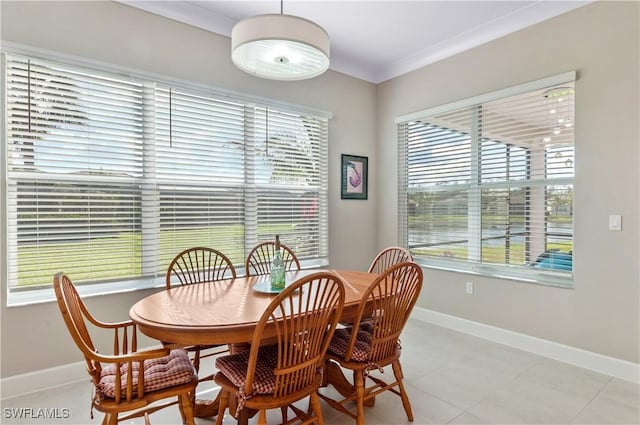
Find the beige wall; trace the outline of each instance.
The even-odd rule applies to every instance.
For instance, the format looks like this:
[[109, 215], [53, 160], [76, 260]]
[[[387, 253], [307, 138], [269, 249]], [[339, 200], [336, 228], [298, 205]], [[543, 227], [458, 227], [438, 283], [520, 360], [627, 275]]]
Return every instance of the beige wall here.
[[[395, 116], [574, 69], [578, 71], [576, 102], [576, 146], [575, 289], [569, 290], [425, 269], [426, 284], [419, 306], [639, 363], [639, 192], [639, 54], [638, 3], [595, 3], [377, 86], [331, 71], [316, 79], [294, 83], [265, 82], [237, 71], [229, 60], [229, 39], [115, 3], [91, 2], [1, 2], [1, 39], [228, 89], [331, 111], [334, 116], [330, 123], [330, 262], [333, 267], [366, 268], [378, 248], [397, 243], [396, 150]], [[51, 303], [6, 309], [4, 299], [1, 308], [1, 377], [5, 377], [81, 360], [62, 325], [57, 307]], [[341, 201], [339, 191], [340, 153], [370, 156], [369, 201]], [[149, 291], [90, 298], [87, 305], [102, 320], [116, 320], [127, 317], [129, 307]], [[609, 213], [623, 214], [623, 232], [609, 232], [606, 228]], [[6, 291], [5, 227], [1, 228], [2, 293]], [[474, 296], [463, 294], [466, 279], [477, 284]]]
[[[333, 112], [329, 133], [330, 263], [332, 267], [366, 269], [376, 253], [375, 180], [370, 181], [369, 201], [340, 201], [340, 153], [370, 156], [370, 174], [375, 174], [375, 85], [338, 73], [330, 71], [320, 77], [304, 82], [272, 82], [252, 77], [236, 69], [230, 61], [230, 39], [113, 2], [19, 2], [1, 1], [1, 39], [67, 54], [226, 89]], [[3, 299], [1, 308], [1, 376], [5, 377], [82, 360], [65, 329], [56, 305], [50, 303], [21, 307], [7, 308]], [[98, 318], [105, 320], [119, 320], [128, 317], [128, 308], [149, 291], [138, 292], [93, 298], [88, 300], [89, 306]], [[2, 294], [6, 294], [6, 235], [2, 233], [1, 266]]]
[[[384, 83], [378, 86], [378, 214], [378, 247], [394, 243], [397, 239], [396, 175], [397, 165], [395, 117], [480, 94], [571, 70], [578, 71], [576, 86], [576, 151], [574, 279], [575, 289], [570, 290], [426, 269], [425, 284], [418, 306], [633, 362], [639, 363], [639, 258], [639, 149], [640, 39], [639, 28], [640, 2], [597, 2]], [[608, 214], [623, 215], [623, 232], [607, 231]], [[475, 294], [465, 295], [466, 280], [475, 282]]]

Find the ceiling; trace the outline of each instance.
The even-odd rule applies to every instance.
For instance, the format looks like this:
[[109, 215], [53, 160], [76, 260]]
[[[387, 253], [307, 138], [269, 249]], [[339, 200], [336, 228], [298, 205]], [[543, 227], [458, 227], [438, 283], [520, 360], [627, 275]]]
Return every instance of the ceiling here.
[[[516, 0], [504, 1], [371, 1], [353, 0], [331, 1], [288, 0], [283, 3], [284, 13], [298, 16], [314, 21], [327, 31], [331, 39], [331, 69], [374, 83], [378, 83], [432, 63], [587, 4], [593, 0], [556, 1], [552, 0], [520, 1]], [[229, 37], [234, 24], [240, 20], [260, 14], [280, 13], [280, 2], [276, 0], [246, 1], [213, 1], [119, 0], [119, 2]]]

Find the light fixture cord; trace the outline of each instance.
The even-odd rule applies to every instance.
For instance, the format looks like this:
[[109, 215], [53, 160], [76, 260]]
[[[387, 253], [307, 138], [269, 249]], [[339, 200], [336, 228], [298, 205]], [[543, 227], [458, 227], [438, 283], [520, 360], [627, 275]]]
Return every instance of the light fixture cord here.
[[281, 5], [281, 9], [280, 11], [282, 16], [283, 12], [283, 0], [280, 1]]

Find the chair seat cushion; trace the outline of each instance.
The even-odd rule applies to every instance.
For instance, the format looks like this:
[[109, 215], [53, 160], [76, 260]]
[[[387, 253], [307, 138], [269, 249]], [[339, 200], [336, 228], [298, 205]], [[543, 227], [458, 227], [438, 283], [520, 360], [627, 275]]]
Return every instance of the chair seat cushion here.
[[[252, 390], [252, 394], [270, 394], [274, 392], [276, 379], [274, 371], [277, 366], [278, 354], [276, 345], [260, 346], [256, 364], [256, 368]], [[244, 386], [246, 380], [250, 350], [217, 358], [215, 364], [217, 369], [229, 379], [233, 384], [239, 388]]]
[[[186, 351], [181, 349], [171, 350], [170, 355], [154, 359], [144, 361], [144, 392], [146, 393], [179, 385], [192, 382], [195, 371]], [[103, 368], [100, 376], [100, 380], [98, 384], [98, 390], [102, 396], [110, 398], [115, 398], [116, 385], [116, 365], [112, 364]], [[126, 389], [128, 369], [128, 364], [122, 364], [120, 368], [121, 372], [121, 395], [126, 397]], [[140, 363], [135, 361], [132, 365], [133, 394], [137, 396], [137, 391]]]
[[[364, 362], [368, 360], [371, 349], [370, 343], [372, 338], [373, 328], [373, 323], [366, 321], [360, 324], [351, 358], [352, 359], [344, 359], [350, 362], [350, 360]], [[344, 358], [351, 339], [352, 337], [353, 327], [349, 326], [344, 328], [336, 329], [333, 337], [328, 348], [328, 352], [338, 357]]]

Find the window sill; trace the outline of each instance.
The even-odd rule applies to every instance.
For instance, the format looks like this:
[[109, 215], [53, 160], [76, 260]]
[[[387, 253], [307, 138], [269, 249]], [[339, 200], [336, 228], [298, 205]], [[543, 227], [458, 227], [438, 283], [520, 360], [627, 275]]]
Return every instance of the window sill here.
[[[114, 282], [110, 283], [90, 284], [80, 284], [75, 286], [79, 294], [83, 298], [129, 292], [162, 287], [166, 286], [164, 277], [158, 277], [156, 278], [145, 278]], [[50, 302], [55, 301], [55, 295], [52, 287], [39, 289], [8, 292], [7, 303], [7, 307], [15, 307]]]
[[572, 274], [547, 271], [540, 271], [534, 268], [528, 269], [503, 267], [495, 266], [463, 263], [465, 264], [454, 263], [447, 261], [416, 259], [416, 262], [425, 268], [461, 273], [478, 276], [515, 281], [525, 283], [529, 283], [566, 289], [573, 289], [574, 287]]
[[[84, 284], [77, 284], [76, 288], [80, 296], [84, 298], [130, 292], [149, 289], [160, 288], [165, 286], [165, 276], [160, 277], [133, 279], [108, 283]], [[51, 302], [55, 301], [55, 295], [52, 286], [47, 288], [14, 291], [10, 291], [7, 295], [7, 307], [16, 307]], [[325, 267], [328, 265], [328, 258], [318, 258], [320, 259], [302, 260], [300, 265], [304, 269], [311, 269]], [[239, 277], [244, 275], [244, 268], [237, 269]]]

